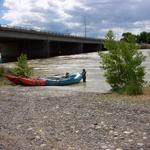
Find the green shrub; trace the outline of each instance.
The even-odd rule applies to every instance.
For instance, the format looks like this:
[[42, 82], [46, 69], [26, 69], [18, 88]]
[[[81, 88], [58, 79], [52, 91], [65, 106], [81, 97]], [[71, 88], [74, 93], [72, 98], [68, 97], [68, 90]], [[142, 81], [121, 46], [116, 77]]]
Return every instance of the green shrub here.
[[128, 39], [128, 42], [122, 41], [116, 41], [115, 42], [113, 33], [110, 29], [106, 35], [105, 41], [104, 42], [104, 46], [108, 51], [108, 53], [102, 53], [98, 52], [101, 58], [101, 63], [105, 71], [105, 74], [106, 80], [110, 85], [114, 91], [119, 91], [119, 93], [125, 93], [123, 94], [133, 95], [140, 94], [143, 92], [143, 88], [145, 83], [144, 78], [145, 73], [144, 68], [141, 64], [145, 60], [145, 56], [143, 56], [142, 52], [138, 51], [138, 47], [135, 43], [133, 39]]
[[1, 78], [4, 74], [4, 67], [2, 66], [0, 66], [0, 76]]
[[12, 74], [18, 76], [23, 76], [28, 77], [32, 75], [33, 69], [32, 68], [28, 66], [27, 57], [27, 55], [25, 54], [21, 54], [19, 58], [18, 56], [17, 66], [12, 70]]

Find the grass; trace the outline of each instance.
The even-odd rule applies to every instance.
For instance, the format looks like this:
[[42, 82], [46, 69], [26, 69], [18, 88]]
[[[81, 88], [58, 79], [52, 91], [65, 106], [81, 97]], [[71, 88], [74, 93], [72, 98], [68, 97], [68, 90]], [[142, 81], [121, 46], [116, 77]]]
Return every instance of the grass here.
[[10, 82], [4, 78], [4, 75], [7, 74], [11, 74], [11, 69], [7, 67], [1, 66], [0, 67], [0, 88], [1, 86], [10, 85]]
[[144, 91], [144, 95], [149, 95], [150, 97], [150, 85], [149, 85], [145, 87]]
[[0, 87], [7, 86], [7, 85], [11, 85], [13, 84], [9, 82], [11, 81], [9, 81], [3, 77], [0, 77]]

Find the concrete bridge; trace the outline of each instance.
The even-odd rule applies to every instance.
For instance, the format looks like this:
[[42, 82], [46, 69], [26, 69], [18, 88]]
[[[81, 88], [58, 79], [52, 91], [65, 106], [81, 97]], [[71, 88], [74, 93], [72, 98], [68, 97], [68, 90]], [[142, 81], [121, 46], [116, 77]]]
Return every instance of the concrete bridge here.
[[3, 63], [4, 62], [16, 60], [18, 56], [22, 53], [26, 53], [29, 59], [40, 58], [46, 58], [59, 55], [65, 55], [90, 52], [98, 51], [102, 49], [102, 39], [74, 36], [65, 34], [63, 34], [52, 32], [36, 31], [36, 30], [12, 27], [4, 26], [0, 26], [0, 51]]

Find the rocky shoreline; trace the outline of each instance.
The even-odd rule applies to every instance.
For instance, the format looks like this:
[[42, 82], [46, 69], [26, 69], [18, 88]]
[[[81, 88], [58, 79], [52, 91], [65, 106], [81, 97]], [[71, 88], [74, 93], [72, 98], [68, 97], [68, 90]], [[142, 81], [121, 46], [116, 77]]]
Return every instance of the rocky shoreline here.
[[62, 90], [52, 87], [22, 87], [17, 86], [13, 87], [1, 87], [0, 92], [0, 150], [102, 150], [150, 150], [150, 96], [121, 96], [113, 94], [104, 94], [85, 92], [81, 92], [66, 90]]

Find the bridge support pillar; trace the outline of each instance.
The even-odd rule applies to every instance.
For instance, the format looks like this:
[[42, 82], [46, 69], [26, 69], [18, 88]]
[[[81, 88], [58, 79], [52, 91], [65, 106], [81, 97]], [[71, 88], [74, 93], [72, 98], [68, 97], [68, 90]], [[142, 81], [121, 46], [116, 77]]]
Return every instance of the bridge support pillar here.
[[20, 51], [18, 49], [18, 44], [15, 42], [7, 42], [3, 43], [0, 43], [0, 50], [2, 62], [6, 62], [16, 60], [16, 58], [20, 55]]
[[83, 51], [84, 53], [89, 52], [94, 52], [102, 50], [101, 46], [103, 45], [99, 44], [86, 44], [86, 42], [83, 46]]
[[42, 49], [43, 53], [43, 58], [45, 58], [46, 56], [46, 58], [50, 57], [50, 43], [48, 39], [47, 41], [43, 41], [43, 51]]
[[82, 54], [84, 51], [83, 47], [83, 43], [80, 43], [80, 50]]

